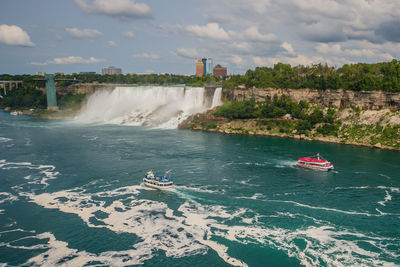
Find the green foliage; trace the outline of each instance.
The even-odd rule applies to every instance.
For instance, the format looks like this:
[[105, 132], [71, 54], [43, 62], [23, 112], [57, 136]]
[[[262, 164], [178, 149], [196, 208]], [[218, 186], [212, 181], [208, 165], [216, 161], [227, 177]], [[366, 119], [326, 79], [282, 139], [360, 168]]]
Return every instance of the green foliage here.
[[387, 125], [383, 131], [382, 134], [383, 137], [386, 138], [391, 139], [396, 138], [400, 138], [400, 136], [399, 132], [400, 126], [396, 125], [398, 126], [392, 127], [391, 125]]
[[218, 125], [219, 124], [215, 121], [205, 121], [202, 123], [202, 127], [206, 129], [216, 129]]
[[239, 102], [235, 101], [228, 101], [226, 102], [221, 106], [217, 108], [213, 115], [219, 117], [224, 117], [230, 119], [240, 119], [257, 118], [259, 114], [257, 113], [259, 112], [258, 107], [254, 99], [251, 99], [251, 100]]
[[70, 92], [63, 96], [57, 95], [58, 99], [57, 98], [58, 104], [59, 106], [63, 108], [71, 108], [77, 106], [78, 106], [86, 99], [87, 95], [88, 94], [73, 94]]
[[[304, 118], [304, 109], [301, 104], [293, 101], [287, 96], [283, 95], [279, 98], [275, 95], [272, 100], [268, 99], [261, 103], [260, 108], [260, 112], [264, 118], [279, 118], [287, 114], [291, 114], [295, 118]], [[302, 104], [304, 105], [304, 101]]]
[[347, 125], [343, 127], [338, 131], [343, 141], [347, 141], [359, 143], [369, 142], [372, 146], [373, 145], [379, 144], [392, 147], [400, 148], [400, 125], [393, 125], [395, 126], [388, 125], [385, 127], [380, 126], [378, 123], [375, 125], [358, 124], [354, 125]]
[[269, 87], [276, 88], [288, 88], [297, 89], [301, 88], [322, 89], [338, 89], [340, 88], [357, 91], [364, 90], [380, 90], [396, 92], [400, 92], [400, 61], [394, 59], [390, 62], [385, 62], [373, 64], [369, 64], [361, 63], [349, 65], [345, 65], [340, 68], [336, 69], [325, 64], [317, 64], [310, 66], [303, 66], [301, 65], [293, 67], [287, 64], [277, 63], [272, 68], [268, 67], [258, 67], [253, 70], [249, 70], [243, 75], [237, 75], [226, 80], [222, 85], [225, 88], [234, 88], [244, 84], [248, 88], [256, 87], [259, 88], [265, 88]]
[[[253, 99], [248, 101], [238, 102], [226, 102], [221, 106], [217, 108], [213, 115], [230, 119], [269, 118], [269, 120], [258, 120], [256, 123], [257, 126], [266, 126], [266, 130], [277, 129], [282, 133], [290, 133], [296, 129], [298, 133], [303, 134], [312, 130], [316, 124], [325, 123], [316, 130], [323, 135], [337, 135], [339, 125], [335, 124], [335, 115], [336, 111], [333, 109], [328, 109], [326, 116], [320, 108], [316, 107], [311, 113], [307, 115], [307, 110], [309, 109], [309, 105], [306, 101], [301, 101], [298, 103], [293, 101], [285, 95], [279, 97], [275, 95], [272, 100], [267, 98], [264, 102], [256, 103]], [[286, 114], [290, 114], [292, 118], [298, 119], [294, 121], [278, 119], [283, 117]]]
[[303, 134], [312, 129], [311, 123], [309, 121], [305, 120], [301, 120], [297, 125], [296, 129], [299, 134]]
[[323, 135], [324, 136], [337, 136], [338, 134], [339, 126], [337, 124], [327, 123], [320, 126], [317, 128], [317, 132]]
[[315, 124], [324, 122], [325, 120], [323, 112], [317, 107], [311, 114], [306, 117], [306, 120], [309, 121], [312, 126], [316, 125]]
[[326, 115], [325, 120], [327, 123], [332, 124], [334, 123], [336, 111], [334, 109], [330, 108], [329, 108]]
[[14, 89], [7, 92], [7, 95], [3, 96], [3, 98], [0, 98], [0, 107], [10, 107], [13, 109], [39, 108], [46, 108], [46, 97], [42, 91], [35, 89], [31, 87], [22, 87], [20, 88]]

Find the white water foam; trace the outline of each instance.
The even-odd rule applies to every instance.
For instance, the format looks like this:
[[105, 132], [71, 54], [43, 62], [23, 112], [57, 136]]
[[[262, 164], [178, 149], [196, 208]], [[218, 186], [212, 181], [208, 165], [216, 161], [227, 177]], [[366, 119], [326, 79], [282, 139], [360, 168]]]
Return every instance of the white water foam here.
[[190, 187], [181, 185], [179, 186], [174, 186], [176, 190], [177, 189], [179, 190], [181, 189], [189, 191], [199, 192], [201, 193], [218, 194], [223, 194], [227, 191], [225, 189], [221, 189], [215, 190], [208, 189], [208, 187], [206, 186], [200, 186]]
[[[4, 247], [16, 249], [29, 250], [47, 250], [35, 256], [28, 260], [24, 265], [33, 266], [85, 266], [94, 262], [100, 262], [107, 266], [128, 266], [141, 264], [149, 258], [141, 256], [136, 249], [120, 251], [108, 251], [96, 254], [85, 251], [79, 251], [76, 249], [69, 248], [67, 242], [57, 240], [53, 234], [48, 232], [34, 235], [30, 235], [8, 242], [4, 242], [0, 243], [0, 247]], [[28, 246], [16, 245], [12, 244], [25, 239], [29, 239], [33, 242], [37, 242], [40, 244], [35, 244]], [[46, 244], [42, 242], [46, 240]]]
[[383, 174], [378, 174], [378, 175], [383, 177], [389, 180], [391, 179], [391, 177], [387, 175]]
[[380, 201], [377, 203], [383, 206], [386, 206], [386, 203], [392, 200], [392, 197], [387, 190], [385, 190], [386, 194], [384, 200], [382, 201]]
[[4, 137], [0, 137], [0, 143], [12, 141], [12, 139]]
[[[63, 212], [78, 215], [89, 227], [106, 228], [115, 232], [136, 234], [142, 241], [134, 245], [135, 251], [135, 258], [151, 258], [154, 248], [164, 250], [167, 257], [180, 257], [197, 254], [204, 254], [208, 248], [215, 250], [220, 257], [230, 264], [236, 266], [246, 266], [246, 264], [237, 259], [230, 257], [227, 252], [227, 247], [214, 241], [210, 240], [211, 236], [204, 238], [211, 229], [211, 225], [217, 224], [216, 218], [229, 219], [240, 216], [246, 210], [240, 209], [232, 213], [227, 212], [222, 206], [202, 206], [193, 201], [186, 202], [177, 210], [182, 212], [185, 216], [176, 216], [173, 211], [165, 203], [143, 199], [135, 199], [134, 196], [140, 192], [141, 186], [130, 186], [100, 193], [85, 193], [76, 189], [48, 194], [30, 195], [31, 199], [37, 204], [50, 209], [57, 209]], [[115, 197], [118, 196], [126, 198], [113, 201], [110, 205], [105, 205], [105, 201], [97, 199], [101, 197]], [[98, 211], [108, 214], [107, 218], [95, 218]], [[92, 222], [93, 218], [105, 224], [97, 224]]]
[[291, 160], [279, 160], [275, 166], [275, 167], [280, 168], [288, 168], [286, 167], [294, 168], [296, 167], [297, 161]]
[[0, 192], [0, 204], [7, 202], [12, 202], [16, 200], [18, 200], [18, 198], [10, 193], [6, 192]]
[[90, 96], [87, 103], [81, 112], [76, 118], [76, 122], [87, 123], [119, 124], [137, 126], [146, 126], [169, 129], [177, 128], [178, 124], [192, 114], [198, 113], [221, 104], [221, 92], [220, 88], [215, 90], [211, 106], [206, 104], [205, 93], [205, 89], [198, 87], [174, 87], [152, 86], [142, 87], [117, 87], [111, 91], [104, 90], [96, 92]]
[[[227, 246], [215, 241], [213, 237], [220, 237], [230, 241], [245, 244], [253, 243], [273, 247], [284, 251], [288, 256], [297, 258], [302, 265], [309, 266], [327, 265], [331, 266], [354, 265], [391, 265], [390, 261], [381, 260], [380, 253], [394, 259], [400, 255], [386, 247], [387, 242], [394, 242], [387, 238], [379, 237], [372, 233], [366, 234], [337, 229], [321, 221], [316, 221], [319, 226], [302, 227], [292, 230], [274, 227], [270, 228], [257, 220], [264, 215], [257, 214], [249, 209], [241, 208], [232, 210], [220, 205], [203, 205], [183, 195], [177, 195], [187, 200], [177, 209], [181, 214], [177, 214], [164, 203], [156, 201], [136, 198], [142, 191], [142, 186], [129, 186], [99, 193], [88, 193], [82, 188], [38, 195], [30, 194], [31, 200], [37, 204], [49, 209], [57, 209], [66, 213], [76, 214], [90, 227], [105, 228], [118, 233], [129, 233], [137, 235], [141, 241], [135, 244], [132, 249], [118, 252], [110, 251], [96, 255], [68, 248], [66, 243], [54, 240], [47, 234], [51, 244], [49, 250], [30, 260], [30, 263], [50, 265], [58, 262], [62, 259], [67, 261], [78, 260], [84, 264], [96, 257], [96, 261], [106, 264], [110, 264], [112, 260], [116, 260], [120, 266], [138, 264], [153, 257], [154, 248], [162, 249], [167, 257], [181, 257], [206, 253], [207, 249], [212, 249], [227, 263], [236, 266], [246, 266], [246, 263], [229, 255]], [[302, 215], [298, 214], [281, 213], [277, 216], [292, 218]], [[367, 250], [361, 245], [366, 242], [377, 249]], [[98, 211], [102, 211], [102, 218], [95, 217]], [[298, 244], [298, 240], [304, 240], [305, 247]], [[103, 224], [93, 223], [94, 218]], [[110, 196], [114, 199], [110, 204], [109, 200]], [[260, 194], [255, 194], [254, 199], [258, 198]], [[57, 259], [54, 255], [60, 255]], [[300, 203], [290, 202], [297, 205]]]
[[[39, 175], [29, 175], [24, 177], [25, 180], [28, 180], [28, 184], [41, 184], [45, 187], [49, 186], [48, 180], [51, 180], [56, 178], [59, 173], [60, 172], [55, 171], [55, 166], [51, 165], [36, 165], [29, 162], [8, 162], [5, 160], [0, 160], [0, 169], [6, 170], [17, 169], [26, 169], [37, 170], [39, 173]], [[18, 188], [21, 189], [21, 186], [15, 186], [14, 189]]]

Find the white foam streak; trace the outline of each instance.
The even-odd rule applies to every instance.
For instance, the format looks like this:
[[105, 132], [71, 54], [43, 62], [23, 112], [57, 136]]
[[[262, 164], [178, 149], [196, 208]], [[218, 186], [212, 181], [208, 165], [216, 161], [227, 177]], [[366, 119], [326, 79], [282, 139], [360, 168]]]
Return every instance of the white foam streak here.
[[392, 200], [392, 197], [387, 190], [385, 190], [386, 194], [384, 200], [382, 201], [380, 201], [377, 203], [383, 206], [386, 206], [386, 203]]
[[[34, 170], [38, 170], [40, 175], [39, 177], [32, 175], [25, 176], [24, 179], [28, 180], [30, 185], [31, 184], [41, 184], [45, 187], [49, 186], [48, 181], [48, 180], [55, 179], [59, 174], [59, 172], [55, 171], [55, 166], [51, 165], [36, 165], [29, 162], [8, 162], [5, 160], [0, 160], [0, 169], [6, 170], [15, 169], [19, 169], [24, 168]], [[15, 186], [14, 189], [18, 188], [21, 189], [21, 186]]]
[[0, 204], [7, 202], [11, 202], [17, 200], [18, 198], [10, 193], [6, 192], [0, 192]]
[[0, 137], [0, 143], [12, 141], [12, 139], [4, 137]]
[[[92, 96], [90, 96], [86, 105], [76, 119], [77, 122], [88, 123], [120, 124], [136, 126], [146, 126], [169, 129], [176, 128], [178, 124], [192, 114], [204, 111], [212, 107], [207, 105], [204, 96], [204, 88], [194, 87], [172, 87], [152, 86], [142, 87], [117, 87], [111, 91], [104, 90], [95, 92]], [[220, 96], [221, 90], [216, 90], [212, 104], [219, 105], [221, 102], [217, 100], [216, 93]]]

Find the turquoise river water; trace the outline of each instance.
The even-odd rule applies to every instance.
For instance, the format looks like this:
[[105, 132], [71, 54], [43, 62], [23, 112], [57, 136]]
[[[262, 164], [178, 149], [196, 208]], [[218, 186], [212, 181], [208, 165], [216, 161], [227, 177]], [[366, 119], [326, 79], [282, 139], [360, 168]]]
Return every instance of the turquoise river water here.
[[[180, 130], [103, 124], [82, 124], [63, 121], [48, 121], [26, 116], [13, 116], [0, 110], [0, 266], [61, 266], [125, 266], [132, 265], [155, 266], [400, 266], [400, 153], [361, 147], [268, 137], [228, 135]], [[171, 168], [176, 187], [169, 191], [150, 190], [141, 184], [144, 174], [152, 169], [159, 175]], [[298, 168], [294, 165], [299, 157], [318, 153], [331, 160], [336, 169], [327, 173]]]

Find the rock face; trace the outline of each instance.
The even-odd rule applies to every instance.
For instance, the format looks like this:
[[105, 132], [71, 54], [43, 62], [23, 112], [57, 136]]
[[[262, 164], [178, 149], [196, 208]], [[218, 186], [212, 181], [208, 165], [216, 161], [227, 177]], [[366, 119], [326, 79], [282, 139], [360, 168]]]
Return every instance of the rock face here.
[[400, 93], [380, 91], [353, 91], [340, 89], [336, 90], [328, 89], [329, 90], [304, 89], [286, 89], [264, 88], [236, 88], [232, 89], [223, 89], [222, 94], [222, 98], [225, 100], [238, 101], [248, 100], [253, 98], [257, 101], [264, 101], [268, 96], [272, 99], [274, 95], [286, 95], [296, 102], [303, 100], [312, 103], [325, 106], [339, 108], [357, 108], [363, 110], [378, 110], [387, 108], [393, 111], [397, 111], [400, 110]]
[[95, 92], [97, 90], [111, 90], [118, 86], [130, 86], [126, 84], [118, 84], [98, 83], [79, 83], [77, 84], [73, 84], [69, 86], [63, 87], [57, 87], [57, 93], [63, 95], [64, 95], [70, 92], [74, 94], [86, 94]]

